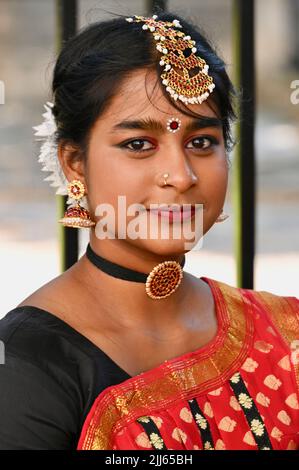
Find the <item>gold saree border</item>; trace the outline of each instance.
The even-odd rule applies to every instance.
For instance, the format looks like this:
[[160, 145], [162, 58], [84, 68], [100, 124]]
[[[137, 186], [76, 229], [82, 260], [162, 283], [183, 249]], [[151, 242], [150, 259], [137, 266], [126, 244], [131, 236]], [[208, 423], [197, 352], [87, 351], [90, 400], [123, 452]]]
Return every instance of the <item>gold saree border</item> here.
[[[292, 353], [292, 343], [296, 342], [297, 348], [299, 348], [299, 300], [295, 297], [283, 297], [264, 291], [255, 292], [255, 297], [267, 312], [270, 319], [286, 343]], [[298, 391], [299, 389], [299, 365], [298, 361], [293, 361], [293, 363], [296, 380]]]
[[159, 366], [129, 379], [117, 385], [109, 387], [99, 394], [94, 403], [85, 422], [77, 448], [84, 450], [107, 450], [112, 449], [113, 435], [119, 431], [121, 427], [143, 415], [162, 409], [179, 399], [187, 399], [204, 392], [218, 388], [244, 363], [249, 349], [252, 345], [254, 328], [251, 301], [243, 295], [242, 290], [209, 278], [202, 277], [210, 286], [213, 292], [218, 319], [218, 332], [213, 341], [205, 346], [176, 358], [166, 361]]

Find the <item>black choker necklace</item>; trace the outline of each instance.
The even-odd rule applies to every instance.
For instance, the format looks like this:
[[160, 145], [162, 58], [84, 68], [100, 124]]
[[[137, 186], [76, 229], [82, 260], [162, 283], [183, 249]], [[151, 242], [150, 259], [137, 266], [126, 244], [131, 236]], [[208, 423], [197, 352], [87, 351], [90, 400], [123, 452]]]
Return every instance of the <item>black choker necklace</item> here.
[[87, 244], [86, 254], [88, 258], [95, 266], [111, 276], [121, 279], [141, 283], [145, 283], [145, 289], [148, 296], [154, 299], [161, 299], [170, 296], [179, 286], [183, 277], [183, 268], [185, 264], [185, 254], [181, 263], [174, 261], [166, 261], [161, 263], [154, 267], [148, 275], [119, 265], [104, 258], [94, 252], [89, 243]]

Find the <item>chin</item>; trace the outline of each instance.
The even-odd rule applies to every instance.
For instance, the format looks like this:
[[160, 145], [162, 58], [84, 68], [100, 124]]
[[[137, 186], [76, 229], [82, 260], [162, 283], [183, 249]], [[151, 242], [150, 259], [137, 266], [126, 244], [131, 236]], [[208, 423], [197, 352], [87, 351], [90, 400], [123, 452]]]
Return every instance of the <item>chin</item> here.
[[176, 257], [189, 252], [195, 247], [198, 242], [190, 241], [185, 239], [173, 240], [158, 239], [156, 240], [139, 240], [138, 246], [144, 250], [166, 258], [167, 257], [176, 256]]

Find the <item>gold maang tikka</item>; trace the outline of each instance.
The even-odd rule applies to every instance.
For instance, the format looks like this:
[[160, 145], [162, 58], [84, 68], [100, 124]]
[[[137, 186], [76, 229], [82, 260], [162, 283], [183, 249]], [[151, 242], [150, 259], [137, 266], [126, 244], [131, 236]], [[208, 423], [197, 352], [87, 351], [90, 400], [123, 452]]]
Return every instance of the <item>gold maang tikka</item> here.
[[179, 21], [175, 19], [171, 22], [158, 20], [158, 16], [154, 15], [150, 18], [135, 15], [133, 18], [126, 18], [126, 21], [133, 23], [144, 22], [142, 29], [151, 32], [156, 42], [156, 48], [161, 54], [160, 65], [165, 66], [162, 75], [161, 73], [162, 82], [166, 87], [166, 91], [171, 95], [174, 100], [180, 100], [185, 103], [194, 104], [198, 103], [200, 104], [207, 99], [214, 89], [215, 85], [212, 78], [208, 73], [209, 68], [204, 59], [196, 55], [197, 50], [196, 43], [190, 36], [175, 28], [182, 28]]

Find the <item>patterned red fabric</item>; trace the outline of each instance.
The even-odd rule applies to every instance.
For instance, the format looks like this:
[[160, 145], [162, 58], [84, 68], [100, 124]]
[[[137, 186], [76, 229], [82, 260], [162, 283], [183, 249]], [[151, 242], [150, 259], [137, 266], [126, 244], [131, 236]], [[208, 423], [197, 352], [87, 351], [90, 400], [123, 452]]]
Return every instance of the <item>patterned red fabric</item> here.
[[[205, 347], [165, 362], [157, 367], [103, 391], [96, 400], [85, 422], [77, 449], [151, 450], [155, 449], [188, 450], [236, 450], [299, 449], [298, 365], [299, 361], [299, 300], [293, 297], [281, 297], [270, 294], [235, 288], [208, 278], [201, 278], [211, 286], [217, 310], [218, 332], [215, 338]], [[244, 324], [240, 321], [244, 314]]]

